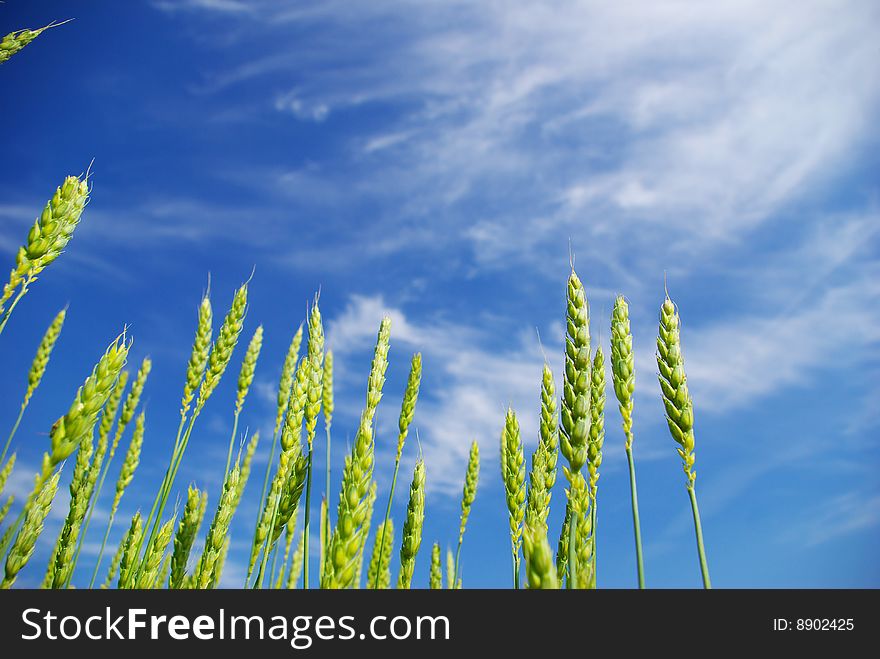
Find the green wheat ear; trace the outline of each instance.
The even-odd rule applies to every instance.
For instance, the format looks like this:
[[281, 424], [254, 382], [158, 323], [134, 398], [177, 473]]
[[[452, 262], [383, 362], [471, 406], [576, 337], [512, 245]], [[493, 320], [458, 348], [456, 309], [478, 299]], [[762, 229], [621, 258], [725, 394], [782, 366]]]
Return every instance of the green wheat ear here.
[[423, 460], [418, 460], [415, 466], [411, 488], [400, 553], [400, 573], [397, 585], [399, 589], [410, 589], [416, 557], [420, 547], [425, 514], [425, 464]]
[[[566, 305], [565, 363], [561, 415], [560, 448], [569, 465], [562, 467], [570, 485], [567, 509], [573, 512], [571, 494], [580, 477], [580, 472], [588, 458], [591, 392], [590, 388], [591, 374], [589, 306], [584, 287], [573, 268], [567, 282]], [[568, 572], [567, 587], [572, 587], [578, 582], [576, 554], [577, 550], [576, 536], [578, 524], [569, 522], [567, 545], [568, 557], [562, 561], [557, 560]]]
[[540, 440], [532, 456], [532, 462], [529, 478], [529, 487], [526, 500], [526, 524], [535, 528], [541, 525], [546, 531], [552, 491], [556, 479], [559, 448], [558, 422], [555, 388], [552, 372], [547, 364], [544, 364], [542, 375], [540, 421]]
[[711, 587], [703, 540], [701, 523], [695, 491], [694, 418], [693, 403], [688, 388], [681, 345], [680, 330], [681, 324], [677, 308], [667, 295], [661, 307], [660, 314], [656, 356], [658, 368], [658, 376], [669, 429], [673, 440], [680, 445], [677, 451], [683, 462], [683, 469], [686, 475], [686, 486], [692, 506], [701, 572], [705, 589]]
[[634, 404], [633, 397], [635, 385], [633, 341], [630, 325], [628, 304], [624, 296], [618, 294], [613, 308], [611, 326], [611, 352], [613, 387], [621, 416], [625, 440], [625, 449], [629, 469], [632, 513], [636, 554], [638, 583], [640, 588], [645, 588], [644, 566], [636, 478], [633, 451], [633, 412]]
[[172, 589], [184, 588], [187, 563], [205, 511], [206, 498], [195, 486], [189, 486], [187, 494], [187, 501], [173, 543], [173, 550], [171, 556], [171, 573], [168, 587]]
[[668, 296], [661, 307], [657, 349], [658, 378], [661, 388], [668, 426], [672, 437], [680, 446], [677, 451], [682, 460], [688, 486], [692, 487], [696, 477], [694, 447], [694, 423], [693, 402], [689, 393], [685, 371], [680, 339], [680, 320], [677, 309]]
[[[43, 270], [58, 258], [70, 241], [88, 201], [90, 191], [86, 174], [82, 178], [75, 176], [68, 176], [49, 201], [29, 231], [26, 244], [19, 248], [16, 257], [16, 264], [10, 273], [9, 279], [0, 293], [0, 334], [5, 327], [14, 308]], [[18, 294], [7, 309], [5, 305], [17, 290]]]
[[60, 470], [43, 482], [34, 497], [33, 502], [28, 510], [23, 523], [6, 558], [4, 579], [0, 583], [0, 589], [9, 589], [15, 581], [18, 574], [30, 559], [33, 554], [37, 540], [43, 530], [43, 525], [56, 493], [60, 474]]
[[479, 444], [473, 440], [470, 449], [462, 494], [460, 523], [457, 549], [453, 561], [451, 550], [447, 550], [447, 579], [449, 589], [453, 588], [457, 582], [460, 570], [460, 555], [467, 523], [476, 496], [479, 479], [480, 463]]
[[[394, 496], [402, 453], [407, 435], [414, 416], [420, 385], [422, 369], [421, 353], [417, 353], [412, 357], [410, 371], [400, 413], [398, 425], [399, 430], [394, 468], [384, 521], [389, 520], [391, 507]], [[383, 551], [385, 541], [384, 534], [380, 539], [380, 552]]]
[[501, 459], [502, 478], [505, 489], [509, 520], [514, 576], [514, 588], [519, 588], [520, 564], [519, 548], [520, 549], [525, 510], [525, 466], [523, 449], [519, 424], [515, 413], [512, 409], [508, 408], [502, 433], [500, 453]]
[[56, 342], [60, 335], [66, 316], [67, 309], [63, 308], [55, 317], [43, 337], [40, 343], [28, 374], [27, 388], [19, 409], [19, 413], [0, 455], [0, 465], [4, 462], [9, 448], [20, 424], [26, 409], [33, 395], [43, 378]]
[[350, 454], [346, 457], [339, 500], [336, 525], [329, 543], [328, 558], [322, 578], [322, 587], [340, 589], [350, 588], [355, 582], [364, 547], [363, 528], [371, 504], [368, 496], [372, 479], [375, 451], [373, 422], [377, 406], [381, 399], [388, 361], [391, 321], [386, 315], [380, 325], [368, 383], [366, 405], [362, 413]]
[[49, 29], [60, 26], [69, 21], [53, 22], [43, 27], [34, 30], [28, 29], [24, 29], [12, 32], [4, 36], [0, 42], [0, 64], [4, 63], [23, 49], [34, 40], [43, 32]]
[[524, 559], [526, 566], [526, 578], [529, 589], [558, 589], [557, 573], [546, 532], [543, 528], [537, 530], [527, 526], [524, 531], [523, 538]]
[[430, 573], [430, 582], [429, 580], [430, 589], [442, 589], [442, 576], [441, 553], [440, 545], [438, 543], [434, 543], [432, 550]]
[[590, 406], [590, 369], [591, 363], [590, 348], [589, 309], [584, 287], [576, 273], [572, 271], [568, 279], [566, 302], [567, 306], [566, 321], [564, 382], [561, 415], [560, 447], [563, 455], [569, 464], [565, 471], [569, 479], [581, 470], [587, 460]]

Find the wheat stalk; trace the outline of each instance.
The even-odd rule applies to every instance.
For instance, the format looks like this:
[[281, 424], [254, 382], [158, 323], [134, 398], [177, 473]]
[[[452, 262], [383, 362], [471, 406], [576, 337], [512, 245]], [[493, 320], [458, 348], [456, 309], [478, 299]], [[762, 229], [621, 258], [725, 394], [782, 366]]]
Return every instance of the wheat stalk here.
[[[587, 461], [590, 409], [590, 345], [589, 306], [583, 284], [572, 268], [567, 284], [566, 311], [565, 361], [561, 415], [560, 449], [569, 464], [563, 468], [570, 484]], [[575, 525], [570, 525], [568, 548], [569, 553], [568, 562], [569, 578], [566, 583], [570, 588], [576, 580], [574, 555], [575, 549], [574, 535], [576, 531]]]
[[[284, 578], [292, 544], [296, 531], [296, 516], [292, 515], [285, 526], [285, 546], [282, 560], [274, 585], [274, 589], [281, 589], [284, 582]], [[322, 544], [323, 542], [323, 520], [322, 522]], [[322, 506], [325, 505], [326, 500], [322, 500]]]
[[508, 407], [501, 437], [501, 447], [500, 451], [501, 459], [502, 479], [505, 489], [506, 500], [509, 516], [509, 523], [511, 539], [511, 549], [513, 561], [514, 588], [519, 588], [520, 559], [519, 553], [525, 509], [525, 467], [523, 449], [519, 424], [514, 411]]
[[309, 549], [311, 506], [311, 489], [313, 454], [312, 446], [315, 437], [318, 417], [322, 405], [323, 390], [324, 331], [318, 301], [316, 294], [309, 317], [309, 338], [307, 350], [307, 357], [309, 365], [308, 374], [307, 399], [305, 410], [305, 422], [307, 435], [308, 453], [306, 471], [304, 530], [303, 587], [309, 589]]
[[245, 454], [241, 464], [239, 484], [233, 508], [233, 514], [238, 508], [250, 475], [253, 460], [260, 438], [260, 431], [255, 431], [252, 435], [245, 450]]
[[[284, 424], [281, 434], [281, 451], [279, 461], [271, 487], [255, 532], [251, 561], [255, 560], [266, 543], [258, 575], [253, 587], [260, 587], [264, 578], [268, 556], [274, 544], [275, 534], [269, 534], [270, 530], [283, 528], [296, 506], [305, 484], [307, 464], [307, 458], [302, 452], [302, 429], [308, 398], [308, 391], [310, 362], [304, 357], [297, 366], [289, 399]], [[283, 506], [282, 521], [278, 523], [279, 513]], [[254, 565], [250, 565], [247, 577], [249, 579]], [[290, 499], [295, 493], [296, 501]]]
[[688, 388], [680, 337], [680, 320], [677, 308], [667, 295], [661, 307], [656, 357], [658, 366], [658, 374], [668, 426], [673, 439], [680, 445], [677, 451], [683, 462], [683, 468], [687, 478], [686, 485], [692, 507], [699, 559], [704, 587], [708, 589], [711, 585], [703, 540], [701, 523], [695, 491], [694, 419], [693, 404]]
[[[385, 521], [389, 520], [391, 507], [393, 500], [402, 452], [409, 428], [413, 419], [420, 386], [422, 367], [421, 353], [416, 353], [412, 358], [410, 371], [407, 384], [402, 403], [398, 426], [399, 430], [395, 462], [390, 491], [385, 514]], [[385, 542], [384, 534], [380, 539], [380, 554]]]
[[116, 574], [119, 567], [122, 555], [125, 548], [125, 541], [126, 537], [124, 534], [122, 540], [119, 544], [111, 560], [105, 580], [100, 587], [102, 589], [109, 589]]
[[264, 578], [268, 556], [281, 531], [295, 510], [305, 484], [307, 465], [307, 458], [302, 452], [301, 442], [302, 428], [308, 397], [308, 385], [310, 362], [303, 358], [298, 366], [281, 436], [281, 450], [278, 466], [255, 533], [250, 565], [247, 577], [248, 581], [255, 561], [265, 542], [265, 546], [259, 572], [253, 587], [260, 587]]
[[334, 408], [333, 369], [333, 350], [326, 350], [322, 383], [322, 408], [325, 424], [326, 445], [325, 476], [325, 494], [323, 499], [322, 518], [322, 527], [320, 573], [323, 574], [326, 555], [329, 549], [330, 527], [330, 503], [331, 471], [331, 427]]
[[[105, 480], [119, 443], [139, 404], [147, 379], [152, 368], [152, 361], [146, 356], [141, 364], [131, 390], [123, 403], [117, 427], [112, 442], [107, 450], [109, 432], [118, 403], [128, 377], [125, 371], [120, 376], [122, 382], [117, 382], [104, 409], [99, 430], [99, 439], [89, 475], [89, 499], [86, 503], [88, 508], [80, 539], [73, 560], [75, 567], [84, 538], [88, 530], [93, 513], [101, 494]], [[103, 550], [97, 559], [100, 563]], [[141, 433], [140, 441], [144, 438]]]
[[[4, 492], [5, 485], [14, 467], [16, 460], [16, 453], [13, 453], [0, 470], [0, 493]], [[0, 523], [1, 525], [8, 513], [14, 499], [14, 497], [10, 496], [0, 511]]]
[[4, 63], [24, 48], [40, 35], [44, 31], [64, 24], [70, 21], [65, 21], [61, 22], [53, 22], [43, 27], [34, 30], [28, 29], [24, 29], [12, 32], [4, 36], [0, 42], [0, 64]]
[[57, 490], [60, 472], [56, 472], [53, 476], [44, 480], [33, 498], [33, 503], [28, 510], [23, 523], [6, 557], [4, 578], [0, 584], [0, 589], [9, 589], [15, 581], [18, 574], [31, 558], [38, 538], [42, 532], [44, 521], [48, 513]]
[[285, 357], [280, 378], [277, 396], [277, 404], [275, 426], [275, 433], [277, 434], [279, 430], [288, 406], [297, 366], [303, 333], [303, 326], [300, 324], [292, 339]]
[[415, 562], [420, 546], [425, 513], [425, 463], [420, 458], [415, 465], [410, 491], [410, 495], [403, 532], [403, 536], [400, 553], [400, 571], [397, 585], [398, 589], [409, 589], [411, 585]]
[[[50, 450], [43, 455], [40, 471], [36, 475], [34, 488], [13, 525], [16, 529], [25, 519], [34, 500], [58, 464], [70, 457], [84, 439], [91, 436], [97, 419], [98, 412], [105, 403], [124, 364], [130, 345], [123, 332], [106, 350], [83, 385], [78, 389], [73, 402], [68, 412], [54, 423], [49, 433]], [[5, 553], [9, 539], [0, 542], [0, 557]]]
[[64, 584], [67, 570], [72, 569], [70, 563], [88, 501], [88, 495], [87, 491], [91, 457], [93, 452], [93, 445], [91, 437], [86, 437], [81, 443], [78, 451], [71, 483], [69, 487], [70, 497], [68, 513], [55, 545], [42, 586], [44, 588], [62, 588]]
[[368, 589], [390, 589], [391, 577], [390, 567], [392, 551], [392, 542], [383, 543], [382, 538], [389, 537], [393, 542], [394, 532], [393, 519], [381, 522], [378, 528], [368, 569], [366, 587]]
[[[29, 232], [26, 244], [18, 249], [15, 265], [7, 283], [0, 292], [0, 335], [5, 327], [14, 309], [43, 270], [59, 257], [71, 239], [89, 197], [89, 188], [86, 176], [81, 178], [74, 176], [68, 176], [49, 201]], [[6, 305], [14, 293], [15, 297], [7, 309]]]
[[[147, 541], [148, 546], [157, 531], [195, 423], [201, 412], [226, 370], [241, 332], [247, 309], [248, 283], [244, 282], [235, 292], [231, 306], [225, 317], [209, 355], [193, 411], [186, 429], [181, 439], [180, 433], [185, 421], [186, 396], [190, 385], [190, 369], [188, 369], [185, 389], [184, 404], [181, 411], [181, 422], [171, 459], [144, 528], [151, 528]], [[203, 315], [200, 309], [199, 326], [193, 352], [204, 349], [200, 342], [205, 334], [202, 330]], [[205, 315], [210, 326], [210, 312]], [[196, 362], [201, 360], [202, 355], [198, 355]]]
[[527, 525], [523, 533], [523, 550], [527, 585], [529, 589], [558, 589], [557, 573], [553, 561], [552, 552], [547, 539], [546, 527], [535, 529]]
[[222, 495], [219, 502], [213, 519], [206, 536], [204, 549], [195, 574], [195, 587], [201, 589], [212, 588], [219, 576], [216, 572], [216, 565], [220, 556], [228, 531], [232, 516], [234, 504], [237, 496], [238, 485], [240, 477], [240, 466], [236, 464], [225, 481]]
[[[202, 382], [210, 353], [212, 332], [213, 312], [210, 300], [206, 293], [199, 304], [197, 327], [189, 360], [188, 360], [181, 403], [181, 427], [184, 422], [192, 403], [196, 391]], [[181, 431], [178, 429], [178, 440]]]
[[559, 448], [558, 419], [555, 390], [552, 372], [547, 364], [544, 364], [542, 375], [540, 424], [540, 440], [532, 456], [532, 462], [529, 478], [529, 486], [526, 501], [526, 524], [534, 528], [541, 526], [546, 534], [552, 489], [555, 483]]
[[67, 413], [56, 421], [50, 432], [51, 451], [48, 455], [48, 463], [53, 467], [70, 456], [84, 439], [92, 434], [96, 422], [98, 413], [107, 400], [120, 372], [124, 365], [131, 344], [126, 339], [124, 333], [111, 343], [87, 379], [77, 392], [73, 403]]
[[42, 338], [29, 371], [26, 391], [17, 417], [0, 455], [0, 465], [4, 462], [13, 438], [19, 426], [29, 402], [40, 383], [45, 372], [56, 342], [60, 334], [66, 315], [66, 308], [60, 311], [55, 317]]
[[578, 473], [571, 480], [568, 493], [568, 497], [571, 502], [571, 518], [570, 523], [573, 528], [571, 535], [574, 539], [574, 547], [569, 549], [569, 570], [568, 574], [570, 587], [578, 589], [587, 589], [593, 587], [593, 543], [591, 505], [591, 500], [589, 484], [582, 474]]
[[588, 468], [591, 503], [592, 555], [591, 577], [594, 585], [597, 577], [597, 547], [596, 543], [597, 523], [597, 493], [600, 467], [602, 462], [602, 453], [605, 432], [604, 427], [604, 409], [606, 397], [605, 390], [605, 374], [604, 357], [601, 346], [597, 346], [592, 364], [591, 375], [590, 402], [590, 423], [588, 445]]
[[224, 478], [229, 472], [234, 444], [236, 436], [240, 414], [246, 398], [254, 379], [256, 366], [262, 346], [263, 338], [263, 328], [260, 324], [256, 329], [249, 343], [241, 366], [237, 383], [237, 394], [234, 409], [233, 426], [229, 443], [226, 464], [224, 471]]
[[[161, 589], [163, 584], [167, 584], [169, 579], [171, 564], [171, 555], [166, 553], [153, 585], [152, 588], [157, 589]], [[229, 539], [227, 538], [226, 546], [228, 547]]]
[[361, 544], [357, 554], [355, 574], [355, 578], [350, 587], [356, 589], [360, 587], [363, 570], [364, 556], [366, 545], [371, 528], [372, 520], [375, 508], [375, 503], [377, 496], [377, 485], [374, 480], [371, 484], [367, 501], [367, 509], [364, 522], [361, 531]]
[[212, 582], [211, 587], [213, 588], [221, 582], [222, 574], [231, 544], [231, 538], [228, 534], [224, 540], [218, 557], [215, 563], [214, 572], [214, 579]]
[[122, 540], [122, 553], [119, 565], [119, 578], [117, 586], [120, 589], [127, 588], [127, 584], [133, 576], [136, 568], [137, 552], [137, 548], [141, 541], [144, 528], [143, 521], [139, 510], [133, 517], [129, 528]]
[[570, 554], [572, 520], [571, 501], [567, 500], [565, 514], [560, 532], [557, 548], [556, 563], [557, 580], [560, 585], [564, 582], [568, 583], [569, 575], [568, 569]]
[[287, 589], [294, 589], [301, 575], [302, 569], [302, 560], [304, 547], [303, 544], [303, 535], [300, 533], [297, 547], [291, 559], [291, 566], [287, 582]]
[[[134, 432], [116, 483], [114, 498], [111, 507], [108, 522], [89, 586], [91, 589], [97, 576], [107, 541], [120, 503], [126, 489], [131, 482], [139, 464], [145, 428], [145, 413], [143, 409], [136, 419]], [[83, 531], [83, 537], [87, 526]], [[93, 471], [97, 468], [93, 467]]]
[[630, 479], [631, 501], [637, 564], [638, 584], [641, 589], [645, 588], [643, 557], [635, 470], [632, 446], [633, 442], [632, 422], [634, 402], [633, 397], [635, 387], [634, 358], [628, 304], [624, 296], [620, 295], [615, 299], [611, 324], [611, 347], [613, 386], [622, 420]]
[[432, 549], [429, 585], [431, 589], [442, 589], [442, 577], [441, 554], [440, 544], [434, 542]]
[[447, 548], [446, 557], [446, 575], [447, 583], [446, 585], [447, 589], [453, 589], [456, 582], [455, 578], [456, 566], [455, 567], [456, 560], [450, 548]]
[[368, 498], [374, 463], [373, 420], [376, 408], [381, 400], [387, 366], [387, 356], [390, 344], [390, 318], [386, 316], [380, 324], [367, 390], [367, 403], [362, 413], [356, 436], [350, 455], [346, 458], [338, 507], [336, 525], [331, 539], [325, 571], [322, 577], [322, 587], [341, 589], [350, 587], [354, 582], [357, 572], [358, 561], [364, 545], [363, 526], [370, 506]]
[[13, 453], [6, 462], [0, 470], [0, 492], [2, 492], [4, 488], [9, 476], [13, 470], [16, 459], [16, 453]]
[[[257, 510], [265, 510], [272, 467], [279, 438], [279, 432], [286, 417], [297, 365], [303, 332], [303, 326], [300, 324], [291, 341], [283, 363], [277, 395], [276, 413], [272, 443], [261, 489], [260, 502]], [[257, 519], [254, 535], [254, 547], [258, 553], [260, 545], [257, 538], [263, 521], [261, 514]], [[250, 565], [246, 581], [249, 580], [254, 564]], [[268, 529], [268, 519], [265, 523], [265, 528]], [[253, 556], [252, 561], [257, 557]]]
[[256, 329], [248, 345], [239, 374], [237, 385], [237, 393], [235, 405], [236, 414], [240, 413], [250, 388], [254, 380], [256, 364], [262, 347], [263, 337], [263, 326], [259, 325]]
[[99, 425], [97, 446], [108, 447], [109, 435], [113, 425], [116, 421], [122, 399], [122, 396], [125, 391], [130, 376], [128, 370], [122, 370], [101, 413], [101, 419]]
[[449, 582], [449, 588], [453, 588], [459, 577], [460, 557], [462, 544], [468, 518], [475, 499], [479, 480], [480, 463], [479, 454], [479, 446], [477, 442], [473, 441], [470, 448], [462, 495], [458, 543], [454, 561], [450, 571], [449, 556], [447, 554], [447, 578]]
[[181, 589], [185, 586], [186, 569], [191, 551], [205, 512], [207, 501], [207, 493], [203, 493], [193, 486], [189, 486], [187, 493], [187, 499], [184, 509], [173, 543], [173, 548], [171, 556], [171, 570], [169, 584], [169, 589]]
[[176, 519], [172, 518], [162, 525], [152, 541], [147, 547], [143, 560], [143, 566], [138, 577], [137, 584], [137, 589], [150, 589], [161, 582], [161, 567], [166, 550], [172, 538]]

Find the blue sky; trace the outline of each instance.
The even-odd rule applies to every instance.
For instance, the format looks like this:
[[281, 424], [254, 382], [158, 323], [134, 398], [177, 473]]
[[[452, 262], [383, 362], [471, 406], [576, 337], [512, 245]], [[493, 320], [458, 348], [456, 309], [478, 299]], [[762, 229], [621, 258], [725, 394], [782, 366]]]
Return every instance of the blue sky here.
[[[700, 579], [680, 461], [663, 422], [652, 349], [665, 277], [682, 314], [685, 359], [696, 410], [698, 490], [713, 584], [724, 587], [880, 586], [875, 550], [880, 536], [880, 422], [880, 282], [877, 31], [880, 12], [872, 2], [585, 2], [525, 3], [383, 0], [369, 3], [203, 0], [84, 4], [8, 1], [0, 7], [0, 33], [71, 17], [74, 23], [52, 30], [0, 69], [4, 101], [0, 110], [0, 255], [9, 262], [53, 187], [94, 160], [94, 195], [70, 248], [25, 298], [1, 340], [0, 420], [12, 425], [38, 339], [56, 311], [70, 302], [69, 316], [48, 372], [16, 437], [19, 461], [12, 488], [25, 492], [49, 431], [106, 345], [127, 322], [134, 337], [131, 366], [151, 355], [145, 456], [119, 520], [148, 505], [173, 440], [185, 361], [208, 272], [217, 316], [256, 265], [244, 340], [262, 322], [267, 338], [242, 423], [271, 434], [274, 391], [287, 343], [319, 286], [330, 345], [337, 355], [334, 477], [357, 423], [377, 324], [386, 311], [393, 317], [391, 363], [379, 417], [377, 477], [382, 501], [387, 495], [397, 416], [411, 353], [424, 354], [423, 391], [415, 419], [427, 463], [427, 521], [415, 582], [425, 585], [431, 544], [456, 541], [459, 495], [469, 442], [477, 438], [483, 451], [483, 473], [463, 552], [464, 580], [468, 586], [508, 586], [509, 548], [497, 453], [504, 408], [517, 408], [529, 449], [534, 446], [542, 354], [536, 329], [557, 375], [561, 364], [565, 282], [570, 247], [590, 298], [595, 338], [607, 344], [610, 307], [618, 291], [630, 298], [637, 357], [635, 443], [648, 586], [697, 587]], [[635, 582], [627, 475], [617, 408], [610, 403], [600, 499], [599, 585], [630, 588]], [[210, 486], [214, 506], [231, 426], [234, 374], [221, 385], [198, 424], [178, 481]], [[239, 585], [260, 475], [255, 477], [237, 519], [226, 585]], [[21, 582], [38, 582], [48, 548], [43, 546]], [[400, 486], [392, 515], [402, 525], [408, 487]], [[409, 440], [403, 470], [406, 484], [419, 447]], [[556, 533], [564, 494], [554, 492], [551, 533]], [[84, 550], [93, 557], [100, 534], [96, 523]], [[56, 531], [65, 506], [60, 498], [50, 528]]]

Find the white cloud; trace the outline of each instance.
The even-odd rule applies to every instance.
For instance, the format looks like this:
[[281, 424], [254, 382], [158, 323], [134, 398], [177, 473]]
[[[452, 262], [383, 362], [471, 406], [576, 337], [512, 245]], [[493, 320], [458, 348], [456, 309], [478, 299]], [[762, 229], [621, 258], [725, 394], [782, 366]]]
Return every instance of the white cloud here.
[[[489, 218], [467, 218], [483, 228], [465, 233], [483, 264], [511, 259], [539, 260], [537, 246], [574, 230], [590, 254], [611, 251], [620, 259], [627, 250], [652, 259], [659, 234], [675, 251], [705, 251], [761, 224], [775, 212], [826, 183], [844, 159], [851, 158], [877, 107], [880, 83], [874, 74], [876, 6], [870, 3], [724, 1], [710, 4], [625, 2], [612, 4], [571, 0], [551, 3], [376, 2], [367, 4], [258, 2], [251, 6], [262, 23], [241, 27], [243, 40], [248, 30], [295, 31], [300, 38], [246, 59], [237, 67], [216, 73], [214, 88], [266, 76], [296, 73], [296, 87], [275, 106], [302, 119], [324, 121], [338, 106], [393, 101], [404, 103], [407, 111], [393, 113], [377, 133], [358, 136], [362, 154], [379, 158], [393, 144], [395, 164], [366, 162], [367, 189], [392, 188], [408, 199], [399, 212], [402, 220], [421, 205], [436, 210], [466, 199], [500, 200], [514, 187], [515, 202]], [[627, 245], [589, 239], [606, 236], [611, 226], [634, 233]], [[438, 233], [427, 231], [420, 238], [430, 242]]]
[[[533, 332], [524, 331], [512, 347], [500, 348], [492, 344], [492, 334], [464, 324], [439, 320], [414, 322], [399, 308], [389, 307], [381, 297], [353, 296], [344, 312], [328, 325], [328, 342], [338, 356], [336, 369], [342, 376], [363, 379], [361, 373], [347, 375], [345, 369], [346, 357], [368, 349], [373, 345], [380, 320], [385, 313], [392, 317], [391, 360], [400, 360], [411, 351], [423, 351], [423, 383], [414, 423], [418, 431], [430, 473], [428, 480], [430, 489], [451, 494], [460, 490], [470, 443], [475, 439], [481, 444], [483, 472], [493, 473], [498, 443], [506, 406], [510, 403], [519, 413], [525, 445], [532, 446], [536, 442], [540, 379], [543, 357]], [[396, 405], [397, 401], [387, 393], [382, 406]], [[361, 404], [359, 386], [357, 399], [355, 405]]]

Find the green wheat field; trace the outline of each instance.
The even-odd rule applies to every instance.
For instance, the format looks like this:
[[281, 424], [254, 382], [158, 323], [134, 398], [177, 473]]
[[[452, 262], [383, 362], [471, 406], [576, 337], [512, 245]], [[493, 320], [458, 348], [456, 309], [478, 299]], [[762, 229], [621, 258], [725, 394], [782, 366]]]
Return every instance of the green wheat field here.
[[[380, 491], [373, 476], [376, 463], [374, 419], [382, 398], [393, 328], [389, 316], [378, 326], [370, 373], [363, 373], [365, 398], [342, 470], [342, 487], [330, 501], [322, 500], [320, 519], [309, 519], [314, 490], [330, 491], [330, 473], [312, 470], [314, 451], [330, 452], [334, 406], [333, 353], [326, 349], [319, 293], [290, 342], [281, 370], [272, 438], [255, 433], [238, 443], [239, 420], [260, 358], [264, 327], [245, 328], [250, 281], [237, 288], [230, 304], [217, 319], [210, 292], [200, 302], [189, 361], [179, 365], [182, 383], [177, 434], [149, 510], [121, 520], [116, 513], [138, 469], [148, 419], [142, 401], [152, 364], [148, 358], [136, 366], [126, 361], [133, 337], [121, 317], [119, 335], [105, 338], [108, 347], [71, 397], [69, 409], [57, 419], [46, 419], [45, 454], [29, 495], [20, 502], [7, 495], [0, 505], [1, 588], [12, 588], [23, 569], [44, 570], [43, 588], [206, 589], [219, 585], [230, 543], [230, 526], [251, 477], [259, 490], [259, 514], [251, 522], [253, 533], [244, 588], [463, 588], [462, 563], [467, 560], [466, 527], [481, 481], [479, 446], [474, 442], [463, 474], [458, 544], [443, 557], [440, 545], [423, 538], [427, 465], [419, 458], [412, 473], [398, 474], [403, 452], [414, 444], [410, 429], [417, 408], [422, 370], [421, 354], [413, 355], [400, 411], [391, 490]], [[540, 439], [528, 462], [516, 411], [508, 407], [500, 436], [501, 473], [510, 531], [511, 587], [533, 589], [596, 588], [597, 506], [606, 424], [621, 424], [629, 470], [634, 545], [638, 584], [645, 588], [635, 462], [637, 445], [633, 430], [635, 380], [633, 343], [626, 297], [617, 296], [609, 318], [591, 318], [588, 290], [572, 267], [567, 282], [559, 282], [560, 313], [565, 316], [563, 385], [559, 392], [548, 363], [534, 391], [540, 391]], [[79, 222], [88, 222], [88, 205], [94, 178], [88, 171], [67, 177], [53, 193], [23, 239], [0, 296], [0, 341], [22, 298], [39, 298], [39, 275], [70, 248]], [[698, 562], [706, 589], [710, 579], [696, 494], [694, 404], [689, 394], [678, 309], [668, 294], [659, 303], [656, 349], [657, 382], [646, 376], [639, 384], [662, 398], [671, 441], [682, 461], [684, 489], [692, 509]], [[222, 379], [238, 378], [223, 486], [213, 493], [192, 484], [178, 506], [170, 498], [201, 413]], [[11, 427], [0, 452], [0, 492], [16, 467], [17, 430], [45, 373], [65, 321], [66, 309], [59, 312], [38, 343], [17, 419], [2, 419]], [[62, 487], [70, 489], [69, 507], [46, 566], [29, 566], [50, 511]], [[52, 26], [9, 33], [0, 44], [0, 65], [15, 66], [7, 61]], [[399, 475], [410, 487], [402, 533], [395, 534], [391, 506]], [[560, 472], [566, 485], [562, 528], [548, 527], [551, 493]], [[263, 474], [250, 473], [259, 441], [270, 442], [270, 460]], [[414, 583], [414, 567], [419, 553], [430, 562], [430, 583]], [[85, 566], [82, 550], [86, 538], [102, 538], [100, 553]], [[609, 328], [607, 350], [592, 339], [591, 322]], [[109, 521], [99, 527], [90, 523], [98, 505], [109, 506]], [[107, 546], [115, 523], [126, 530], [118, 546]], [[247, 343], [240, 363], [232, 363], [236, 345]], [[400, 573], [391, 574], [392, 555], [399, 555]], [[315, 536], [320, 555], [309, 555]], [[606, 382], [606, 361], [610, 361], [611, 382]]]

